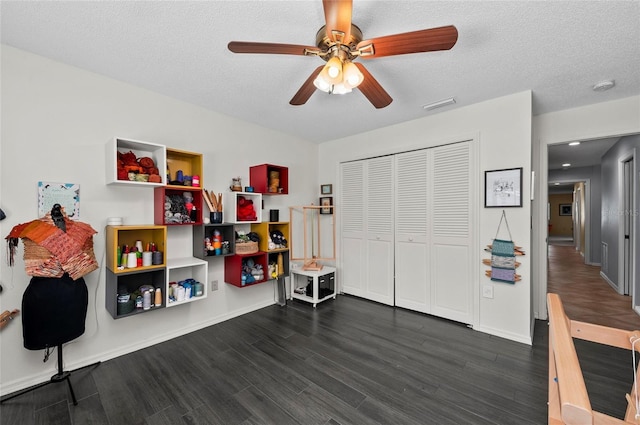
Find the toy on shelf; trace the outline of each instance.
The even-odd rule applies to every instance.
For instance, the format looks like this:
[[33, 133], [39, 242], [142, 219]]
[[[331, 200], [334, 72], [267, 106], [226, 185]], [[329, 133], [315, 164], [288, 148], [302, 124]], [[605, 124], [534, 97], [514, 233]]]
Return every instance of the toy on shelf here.
[[242, 191], [242, 184], [241, 177], [236, 177], [232, 178], [232, 183], [229, 190], [238, 192]]
[[287, 240], [282, 232], [282, 231], [276, 229], [271, 231], [269, 235], [268, 250], [282, 249], [286, 249], [288, 244]]

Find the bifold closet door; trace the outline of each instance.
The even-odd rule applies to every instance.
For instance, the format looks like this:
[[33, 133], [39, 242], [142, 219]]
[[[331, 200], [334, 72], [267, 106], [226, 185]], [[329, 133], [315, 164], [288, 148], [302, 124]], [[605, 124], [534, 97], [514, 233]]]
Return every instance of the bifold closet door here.
[[345, 163], [341, 165], [341, 230], [342, 288], [345, 293], [390, 305], [394, 304], [394, 283], [393, 278], [394, 258], [393, 235], [394, 231], [393, 188], [394, 161], [392, 156]]
[[427, 173], [431, 150], [424, 149], [395, 155], [396, 165], [395, 200], [395, 305], [401, 307], [430, 314], [430, 279], [428, 263], [429, 257], [427, 207], [428, 209], [428, 188]]
[[476, 175], [476, 167], [472, 159], [472, 145], [468, 142], [432, 148], [432, 163], [430, 167], [431, 199], [428, 215], [430, 219], [431, 235], [430, 257], [431, 314], [464, 323], [473, 323], [473, 291], [475, 279], [473, 271], [477, 256], [472, 253], [473, 242], [472, 221], [475, 209], [473, 199], [472, 175]]
[[393, 206], [394, 196], [394, 160], [393, 155], [371, 159], [366, 161], [366, 205], [365, 209], [366, 219], [366, 250], [367, 254], [366, 281], [366, 298], [389, 305], [394, 305], [394, 210]]
[[364, 183], [365, 161], [355, 161], [341, 164], [340, 189], [341, 245], [341, 286], [344, 293], [366, 298], [365, 274], [366, 266], [365, 219], [365, 192]]
[[464, 323], [473, 323], [473, 302], [474, 284], [477, 278], [479, 256], [472, 252], [474, 236], [472, 226], [475, 210], [472, 197], [477, 190], [471, 177], [478, 174], [471, 142], [462, 142], [383, 157], [341, 164], [342, 292], [379, 302], [431, 314]]

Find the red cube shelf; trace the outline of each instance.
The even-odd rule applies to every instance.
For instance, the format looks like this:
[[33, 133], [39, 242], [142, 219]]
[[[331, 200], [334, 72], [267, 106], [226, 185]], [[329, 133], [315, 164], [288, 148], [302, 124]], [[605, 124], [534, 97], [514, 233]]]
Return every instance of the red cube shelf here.
[[[171, 188], [165, 187], [156, 187], [154, 190], [154, 223], [158, 225], [191, 225], [202, 224], [203, 200], [202, 189], [200, 188], [188, 186], [180, 187], [172, 186]], [[165, 214], [165, 210], [166, 196], [172, 196], [177, 195], [182, 197], [185, 192], [189, 192], [193, 198], [192, 202], [196, 210], [196, 220], [191, 222], [177, 223], [178, 222], [167, 221]]]
[[[264, 164], [250, 167], [250, 186], [254, 187], [254, 192], [269, 195], [279, 195], [288, 194], [288, 168], [286, 167], [270, 164]], [[277, 185], [270, 181], [270, 175], [273, 173], [277, 173], [278, 179]]]
[[[265, 282], [269, 279], [268, 272], [267, 253], [261, 251], [251, 254], [238, 254], [225, 257], [225, 270], [224, 274], [225, 278], [225, 282], [242, 288]], [[264, 279], [262, 280], [243, 285], [242, 282], [242, 266], [243, 260], [252, 258], [256, 264], [261, 264], [264, 274]]]

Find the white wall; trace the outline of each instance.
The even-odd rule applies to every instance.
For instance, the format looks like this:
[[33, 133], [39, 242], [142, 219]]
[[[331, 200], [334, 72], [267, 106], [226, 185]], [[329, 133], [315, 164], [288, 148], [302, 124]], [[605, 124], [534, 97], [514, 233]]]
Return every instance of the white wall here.
[[[289, 167], [290, 195], [265, 198], [265, 210], [279, 208], [281, 217], [288, 217], [288, 206], [317, 202], [317, 145], [222, 115], [132, 86], [2, 45], [2, 72], [0, 206], [8, 216], [0, 225], [0, 233], [5, 237], [14, 225], [37, 219], [37, 181], [80, 183], [80, 220], [89, 223], [99, 232], [94, 239], [95, 250], [102, 268], [85, 277], [90, 294], [85, 334], [64, 348], [66, 370], [114, 357], [232, 317], [274, 303], [274, 290], [272, 282], [242, 289], [223, 284], [223, 259], [210, 259], [209, 278], [221, 281], [220, 289], [204, 300], [173, 308], [115, 320], [105, 310], [104, 231], [107, 217], [123, 216], [125, 224], [153, 224], [153, 190], [149, 188], [114, 186], [105, 186], [105, 144], [114, 137], [137, 139], [204, 154], [203, 187], [216, 192], [227, 190], [231, 177], [242, 175], [244, 184], [248, 185], [249, 166], [270, 163]], [[2, 330], [0, 353], [1, 393], [5, 394], [49, 379], [56, 369], [55, 356], [43, 365], [43, 351], [30, 351], [23, 348], [21, 323], [13, 323]], [[5, 289], [0, 296], [0, 311], [21, 307], [22, 295], [31, 278], [24, 273], [21, 242], [15, 267], [9, 269], [3, 257], [0, 268], [0, 280]], [[167, 257], [179, 257], [191, 254], [191, 227], [170, 227]]]
[[536, 175], [536, 192], [532, 210], [533, 218], [532, 238], [534, 287], [536, 288], [534, 299], [534, 313], [537, 319], [547, 319], [546, 297], [547, 285], [547, 246], [546, 242], [548, 179], [547, 180], [548, 162], [547, 145], [573, 141], [581, 141], [640, 133], [640, 96], [633, 96], [614, 101], [605, 102], [537, 116], [533, 120], [533, 141], [534, 155], [532, 165]]
[[[509, 223], [514, 240], [528, 255], [517, 259], [523, 263], [517, 272], [522, 275], [522, 280], [514, 285], [493, 282], [484, 276], [485, 267], [480, 265], [480, 260], [487, 257], [484, 248], [493, 240], [503, 209], [491, 208], [479, 208], [477, 248], [478, 257], [477, 280], [474, 284], [475, 314], [474, 328], [480, 331], [531, 344], [531, 331], [530, 228], [531, 115], [532, 93], [527, 91], [393, 126], [321, 144], [319, 152], [319, 175], [321, 183], [333, 183], [335, 193], [339, 193], [338, 181], [339, 162], [433, 146], [463, 140], [470, 140], [479, 145], [479, 163], [477, 205], [484, 206], [484, 171], [498, 169], [523, 167], [523, 208], [506, 208]], [[494, 286], [494, 299], [481, 298], [479, 288], [484, 285]], [[340, 207], [337, 203], [336, 211], [339, 222]], [[337, 195], [334, 201], [339, 202]]]

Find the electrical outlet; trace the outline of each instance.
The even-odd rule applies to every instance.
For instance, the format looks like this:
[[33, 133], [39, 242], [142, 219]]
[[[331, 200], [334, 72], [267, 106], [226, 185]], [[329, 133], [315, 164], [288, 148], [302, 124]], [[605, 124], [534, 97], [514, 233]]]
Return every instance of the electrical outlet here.
[[211, 291], [217, 291], [218, 289], [218, 280], [212, 280], [211, 283]]
[[483, 287], [482, 296], [486, 298], [493, 299], [494, 297], [493, 290], [493, 286], [491, 285], [484, 285]]

